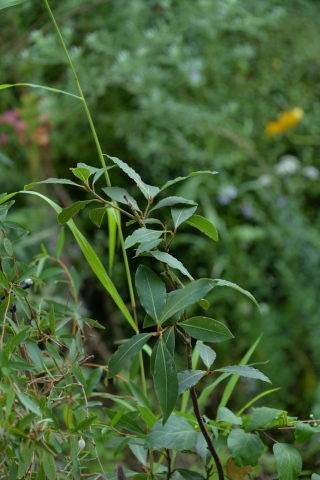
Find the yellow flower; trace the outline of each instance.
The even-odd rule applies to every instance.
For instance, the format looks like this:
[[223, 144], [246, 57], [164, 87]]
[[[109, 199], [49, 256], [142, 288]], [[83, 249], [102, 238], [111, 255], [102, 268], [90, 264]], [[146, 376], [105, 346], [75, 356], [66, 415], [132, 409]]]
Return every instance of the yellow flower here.
[[275, 121], [268, 122], [266, 126], [266, 133], [271, 136], [274, 135], [285, 132], [287, 130], [296, 126], [300, 122], [304, 115], [303, 109], [299, 107], [295, 107], [295, 108], [289, 111], [285, 111], [278, 115], [278, 119]]

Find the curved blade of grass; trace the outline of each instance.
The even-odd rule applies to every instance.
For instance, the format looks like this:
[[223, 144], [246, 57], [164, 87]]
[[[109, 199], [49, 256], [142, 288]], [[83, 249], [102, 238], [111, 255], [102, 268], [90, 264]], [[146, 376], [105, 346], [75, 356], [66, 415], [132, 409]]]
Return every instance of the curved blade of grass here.
[[[90, 266], [104, 287], [109, 293], [133, 329], [137, 332], [137, 327], [130, 313], [118, 292], [115, 286], [109, 277], [103, 265], [93, 249], [87, 240], [76, 226], [72, 219], [67, 222], [67, 223]], [[25, 193], [35, 195], [43, 199], [59, 214], [62, 210], [57, 204], [45, 196], [37, 192], [29, 191], [20, 191], [19, 193]]]
[[2, 90], [14, 87], [21, 86], [28, 86], [34, 88], [41, 88], [46, 90], [51, 91], [55, 93], [60, 93], [71, 96], [78, 99], [82, 101], [82, 98], [79, 96], [72, 94], [68, 92], [53, 88], [40, 85], [25, 83], [19, 83], [15, 84], [4, 84], [0, 85], [0, 90]]
[[282, 388], [280, 387], [276, 388], [270, 389], [258, 395], [253, 399], [251, 400], [239, 410], [236, 414], [236, 416], [239, 416], [252, 405], [258, 400], [263, 397], [269, 394], [279, 390]]
[[116, 238], [117, 224], [112, 212], [109, 210], [107, 210], [108, 221], [109, 243], [109, 275], [111, 275], [113, 266], [114, 257], [116, 246]]

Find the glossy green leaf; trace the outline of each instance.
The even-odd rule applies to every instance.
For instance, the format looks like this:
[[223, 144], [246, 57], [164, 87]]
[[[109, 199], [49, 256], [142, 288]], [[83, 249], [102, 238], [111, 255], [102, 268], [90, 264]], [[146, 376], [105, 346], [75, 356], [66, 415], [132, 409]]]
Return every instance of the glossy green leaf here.
[[204, 477], [200, 474], [192, 470], [180, 468], [176, 469], [185, 480], [204, 480]]
[[189, 284], [189, 285], [182, 289], [177, 290], [169, 294], [162, 316], [160, 324], [162, 324], [180, 310], [185, 308], [195, 303], [199, 300], [203, 298], [215, 285], [210, 279], [200, 279]]
[[154, 425], [147, 437], [145, 444], [145, 448], [151, 448], [160, 450], [164, 448], [171, 449], [177, 451], [191, 450], [195, 445], [197, 441], [197, 433], [187, 419], [172, 414], [164, 426], [162, 425], [162, 421], [160, 420]]
[[76, 183], [72, 181], [67, 179], [50, 178], [45, 180], [37, 182], [34, 182], [30, 184], [25, 185], [24, 188], [25, 191], [32, 189], [35, 186], [41, 184], [64, 184], [76, 186], [81, 188], [85, 188], [83, 186]]
[[94, 202], [96, 200], [87, 200], [85, 201], [79, 201], [66, 208], [62, 209], [61, 213], [58, 214], [58, 221], [61, 225], [66, 223], [83, 208], [90, 203]]
[[178, 204], [183, 205], [188, 205], [197, 206], [198, 204], [192, 200], [189, 200], [182, 197], [172, 196], [164, 199], [159, 202], [149, 211], [153, 211], [158, 209], [165, 207], [171, 207]]
[[149, 252], [151, 250], [155, 247], [159, 245], [162, 241], [161, 237], [157, 239], [141, 243], [136, 251], [136, 257], [145, 252]]
[[[71, 96], [80, 100], [82, 100], [82, 98], [78, 96], [65, 91], [60, 90], [40, 85], [38, 85], [27, 83], [17, 83], [15, 84], [4, 84], [0, 85], [0, 90], [3, 90], [9, 88], [20, 86], [28, 86], [34, 88], [39, 88], [47, 90], [56, 93], [60, 93]], [[0, 10], [7, 7], [12, 5], [12, 2], [17, 2], [21, 3], [27, 0], [1, 0], [5, 6], [2, 6], [2, 4], [0, 4]], [[7, 1], [10, 2], [10, 5], [7, 4]]]
[[166, 423], [175, 406], [178, 396], [179, 384], [174, 361], [165, 345], [163, 340], [161, 339], [158, 346], [157, 351], [154, 370], [154, 384], [155, 390], [159, 403], [163, 419], [163, 426]]
[[176, 231], [180, 225], [187, 220], [193, 215], [197, 208], [196, 206], [192, 206], [192, 207], [185, 205], [179, 208], [175, 207], [174, 206], [171, 210], [172, 219], [174, 223], [175, 229]]
[[180, 327], [184, 329], [191, 336], [196, 339], [208, 342], [220, 342], [228, 340], [234, 337], [226, 326], [219, 322], [213, 319], [205, 317], [194, 317], [180, 323]]
[[296, 423], [296, 427], [294, 435], [295, 435], [295, 444], [303, 444], [307, 442], [312, 436], [315, 432], [315, 431], [309, 423], [306, 423], [299, 421]]
[[137, 243], [144, 243], [153, 240], [158, 239], [163, 233], [163, 231], [154, 230], [150, 230], [145, 228], [138, 228], [140, 229], [134, 231], [134, 233], [126, 238], [125, 243], [125, 248], [127, 249], [131, 247]]
[[298, 451], [292, 446], [288, 444], [281, 443], [277, 443], [273, 445], [273, 451], [276, 459], [277, 465], [277, 470], [279, 474], [279, 480], [297, 480], [299, 475], [302, 470], [302, 460], [300, 455]]
[[238, 365], [239, 366], [229, 366], [215, 370], [215, 371], [229, 373], [242, 376], [249, 378], [257, 379], [270, 383], [272, 383], [268, 377], [267, 377], [262, 373], [258, 370], [251, 367]]
[[150, 429], [154, 426], [157, 421], [157, 419], [153, 414], [150, 409], [147, 408], [142, 406], [138, 406], [139, 412], [140, 410], [141, 415], [144, 420], [146, 424], [149, 428]]
[[181, 273], [185, 275], [191, 280], [193, 280], [193, 278], [188, 271], [183, 265], [181, 262], [171, 255], [167, 253], [158, 251], [159, 250], [153, 250], [149, 252], [149, 253], [160, 262], [165, 263], [170, 267], [176, 269], [178, 269]]
[[[173, 327], [171, 327], [163, 333], [162, 337], [163, 341], [171, 356], [174, 358], [175, 342], [175, 336]], [[150, 370], [152, 374], [153, 376], [154, 374], [154, 368], [157, 351], [159, 344], [159, 339], [154, 346], [152, 352], [150, 360]]]
[[218, 234], [216, 229], [214, 225], [210, 221], [203, 217], [199, 215], [193, 215], [185, 222], [191, 226], [196, 228], [213, 240], [218, 241]]
[[109, 207], [104, 207], [102, 208], [101, 208], [90, 210], [89, 215], [90, 220], [99, 228], [101, 227], [101, 224], [105, 214], [107, 211]]
[[72, 171], [73, 175], [80, 179], [83, 183], [87, 182], [87, 181], [91, 174], [91, 172], [89, 168], [82, 167], [78, 168], [71, 168], [70, 170]]
[[117, 187], [105, 187], [107, 188], [102, 188], [103, 192], [112, 199], [120, 203], [124, 204], [128, 206], [128, 204], [127, 199], [136, 211], [140, 211], [140, 209], [136, 201], [125, 189]]
[[184, 177], [178, 177], [165, 183], [161, 188], [160, 191], [162, 191], [167, 188], [174, 184], [182, 181], [192, 177], [204, 174], [209, 174], [213, 175], [219, 173], [215, 171], [199, 171], [197, 172], [193, 172], [188, 175]]
[[234, 429], [229, 434], [227, 443], [228, 445], [230, 455], [236, 466], [242, 467], [250, 465], [252, 466], [256, 465], [259, 459], [262, 454], [264, 449], [264, 445], [259, 436], [255, 434], [246, 433], [241, 429]]
[[108, 155], [106, 155], [106, 156], [119, 166], [128, 176], [134, 180], [141, 191], [145, 197], [146, 198], [154, 198], [160, 190], [158, 187], [148, 185], [143, 182], [139, 174], [138, 174], [130, 167], [124, 162], [115, 157], [112, 157]]
[[246, 432], [250, 432], [259, 428], [265, 426], [274, 421], [285, 412], [281, 410], [265, 407], [255, 408], [246, 427]]
[[35, 414], [40, 417], [42, 416], [41, 412], [39, 408], [31, 399], [31, 398], [20, 391], [16, 390], [15, 393], [22, 405]]
[[217, 423], [218, 422], [226, 422], [230, 423], [234, 425], [242, 425], [242, 420], [241, 418], [236, 416], [232, 411], [225, 407], [222, 407], [218, 409]]
[[179, 391], [179, 395], [197, 384], [201, 378], [206, 375], [206, 372], [201, 370], [187, 370], [178, 373]]
[[59, 259], [64, 245], [65, 235], [65, 231], [64, 227], [61, 227], [59, 234], [58, 241], [57, 240], [56, 258]]
[[216, 352], [206, 345], [200, 341], [197, 341], [196, 346], [199, 352], [201, 358], [203, 362], [206, 366], [209, 369], [215, 360], [216, 356]]
[[143, 346], [150, 338], [153, 335], [151, 334], [144, 333], [136, 335], [127, 341], [122, 345], [119, 348], [111, 357], [109, 361], [108, 368], [108, 378], [111, 378], [118, 374], [129, 361], [140, 351]]
[[51, 307], [49, 314], [49, 323], [50, 329], [53, 335], [56, 335], [55, 326], [56, 321], [55, 318], [54, 306], [52, 304]]
[[141, 304], [150, 317], [157, 323], [159, 323], [166, 301], [166, 288], [159, 276], [150, 269], [142, 265], [140, 265], [136, 273], [135, 282], [136, 287]]

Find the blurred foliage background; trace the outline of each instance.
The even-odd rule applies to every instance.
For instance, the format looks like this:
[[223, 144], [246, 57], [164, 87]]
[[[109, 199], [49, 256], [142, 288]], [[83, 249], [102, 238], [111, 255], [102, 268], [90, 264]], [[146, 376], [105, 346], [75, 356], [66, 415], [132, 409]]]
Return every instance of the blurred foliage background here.
[[[235, 292], [221, 290], [212, 292], [209, 315], [226, 322], [237, 339], [216, 348], [221, 365], [236, 364], [260, 333], [265, 333], [253, 361], [269, 363], [260, 367], [281, 390], [264, 399], [264, 403], [307, 418], [311, 412], [320, 416], [320, 390], [319, 383], [320, 349], [319, 269], [320, 263], [320, 171], [320, 102], [320, 3], [312, 0], [269, 1], [241, 0], [148, 0], [56, 1], [51, 6], [64, 36], [89, 105], [104, 152], [126, 161], [150, 184], [162, 185], [169, 179], [198, 170], [217, 170], [220, 175], [195, 177], [169, 193], [192, 198], [199, 202], [203, 214], [216, 224], [220, 237], [217, 244], [185, 228], [175, 241], [172, 251], [196, 277], [225, 278], [252, 292], [261, 304], [262, 315]], [[80, 162], [99, 167], [99, 160], [81, 103], [70, 97], [24, 86], [0, 92], [0, 192], [21, 190], [25, 184], [50, 177], [70, 178], [69, 168]], [[0, 17], [1, 84], [26, 82], [54, 87], [78, 94], [58, 39], [42, 2], [30, 1], [4, 11]], [[113, 349], [113, 341], [124, 338], [129, 327], [93, 277], [70, 235], [64, 254], [65, 261], [76, 266], [82, 285], [82, 300], [90, 315], [107, 327], [104, 336], [95, 340], [96, 353], [105, 362]], [[16, 245], [16, 253], [22, 261], [30, 262], [42, 242], [54, 248], [59, 231], [54, 213], [36, 199], [19, 196], [10, 218], [33, 225], [31, 234]], [[91, 241], [104, 264], [108, 265], [108, 232], [106, 223], [99, 230], [89, 221], [88, 212], [82, 212], [75, 221]], [[64, 207], [84, 197], [77, 189], [47, 186], [40, 189]], [[242, 380], [229, 406], [239, 408], [263, 387], [259, 384]], [[120, 250], [115, 260], [112, 278], [125, 299], [129, 299]], [[114, 185], [130, 187], [121, 172], [114, 169], [110, 177]], [[208, 404], [208, 411], [218, 405], [222, 391]], [[137, 269], [138, 260], [132, 260], [132, 273]], [[138, 195], [133, 183], [130, 193]]]

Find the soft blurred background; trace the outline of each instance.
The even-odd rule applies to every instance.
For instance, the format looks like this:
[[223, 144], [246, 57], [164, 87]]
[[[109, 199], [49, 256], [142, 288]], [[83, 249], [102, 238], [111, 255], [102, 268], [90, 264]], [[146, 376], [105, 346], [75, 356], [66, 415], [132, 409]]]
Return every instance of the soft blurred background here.
[[[172, 178], [198, 170], [217, 170], [220, 175], [194, 177], [169, 193], [194, 198], [199, 204], [199, 211], [214, 222], [219, 232], [219, 242], [215, 243], [187, 228], [180, 234], [172, 251], [196, 277], [222, 278], [236, 283], [253, 293], [261, 305], [261, 316], [247, 299], [232, 291], [214, 291], [208, 298], [212, 303], [210, 315], [227, 323], [236, 339], [216, 347], [220, 365], [236, 364], [263, 331], [263, 337], [253, 358], [254, 362], [271, 361], [259, 367], [281, 389], [262, 400], [266, 405], [286, 410], [307, 420], [311, 413], [320, 418], [320, 315], [319, 302], [320, 274], [320, 170], [320, 3], [313, 0], [220, 0], [149, 0], [68, 0], [56, 0], [51, 6], [60, 26], [89, 105], [104, 152], [119, 157], [138, 171], [146, 182], [160, 186]], [[71, 97], [22, 86], [0, 92], [0, 191], [11, 192], [22, 189], [25, 184], [50, 177], [72, 178], [69, 169], [80, 161], [99, 168], [99, 161], [82, 104]], [[27, 82], [78, 93], [55, 31], [43, 3], [30, 0], [18, 6], [0, 12], [0, 84]], [[88, 268], [68, 231], [64, 260], [75, 266], [81, 281], [81, 298], [90, 316], [106, 326], [104, 336], [96, 340], [96, 356], [105, 362], [113, 349], [113, 342], [131, 334], [129, 327]], [[54, 249], [59, 230], [54, 212], [38, 200], [20, 195], [9, 218], [30, 224], [32, 233], [16, 245], [16, 255], [28, 264], [39, 251], [41, 242]], [[108, 263], [108, 234], [106, 222], [98, 231], [84, 210], [76, 219], [77, 224], [90, 240], [107, 267]], [[242, 380], [228, 406], [237, 409], [264, 389], [263, 385]], [[38, 188], [64, 207], [84, 197], [81, 191], [50, 186]], [[116, 255], [112, 279], [128, 303], [129, 298], [120, 250]], [[113, 185], [125, 186], [135, 196], [138, 190], [117, 170], [110, 175]], [[223, 386], [207, 406], [208, 414], [216, 408], [223, 390]], [[317, 452], [319, 446], [311, 444], [308, 453]], [[132, 273], [139, 263], [132, 259]]]

